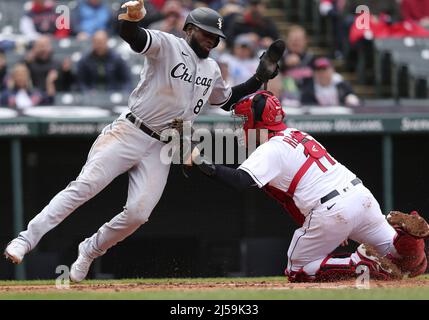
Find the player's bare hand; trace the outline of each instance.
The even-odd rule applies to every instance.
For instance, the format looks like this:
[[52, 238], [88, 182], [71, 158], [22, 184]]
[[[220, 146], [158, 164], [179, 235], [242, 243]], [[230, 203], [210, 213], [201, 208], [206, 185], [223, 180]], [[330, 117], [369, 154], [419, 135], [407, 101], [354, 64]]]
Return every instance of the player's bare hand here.
[[342, 246], [343, 247], [348, 245], [348, 239], [347, 239], [343, 241], [340, 246]]
[[125, 3], [120, 7], [122, 8], [126, 8], [128, 12], [124, 13], [123, 13], [118, 16], [118, 20], [125, 20], [134, 22], [142, 20], [146, 14], [146, 10], [144, 6], [144, 0], [137, 0], [135, 1], [129, 1]]

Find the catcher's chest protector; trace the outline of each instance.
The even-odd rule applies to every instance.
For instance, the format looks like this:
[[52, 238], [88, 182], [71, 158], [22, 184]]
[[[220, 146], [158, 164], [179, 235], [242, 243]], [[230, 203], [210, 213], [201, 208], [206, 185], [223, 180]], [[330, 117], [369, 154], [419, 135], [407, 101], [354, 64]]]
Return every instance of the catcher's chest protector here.
[[264, 185], [263, 189], [268, 195], [280, 203], [283, 207], [290, 215], [296, 223], [300, 226], [302, 226], [305, 220], [304, 216], [299, 209], [295, 204], [292, 198], [283, 191], [279, 189], [269, 185]]
[[295, 204], [293, 200], [293, 197], [296, 187], [303, 176], [314, 162], [317, 164], [323, 172], [328, 171], [319, 160], [323, 157], [326, 157], [333, 166], [335, 163], [324, 148], [316, 141], [309, 139], [306, 135], [299, 131], [293, 131], [291, 134], [291, 138], [285, 137], [285, 142], [291, 144], [294, 148], [299, 144], [304, 145], [304, 153], [307, 158], [305, 162], [297, 172], [292, 180], [287, 193], [270, 185], [267, 185], [263, 188], [265, 192], [280, 203], [281, 203], [284, 208], [292, 217], [299, 226], [303, 225], [305, 218]]
[[292, 199], [298, 184], [301, 179], [311, 166], [315, 162], [323, 172], [327, 172], [327, 168], [320, 162], [321, 157], [325, 157], [332, 166], [336, 163], [330, 156], [327, 152], [317, 141], [307, 138], [306, 135], [299, 131], [293, 131], [291, 134], [293, 140], [298, 143], [304, 145], [304, 153], [308, 158], [297, 172], [292, 180], [287, 193]]

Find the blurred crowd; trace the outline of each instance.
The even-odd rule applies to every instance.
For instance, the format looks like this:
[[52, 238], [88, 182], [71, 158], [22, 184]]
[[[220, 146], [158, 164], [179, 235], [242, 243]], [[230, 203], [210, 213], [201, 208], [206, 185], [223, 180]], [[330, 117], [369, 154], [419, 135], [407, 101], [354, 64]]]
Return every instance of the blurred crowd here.
[[[380, 36], [380, 25], [408, 22], [401, 31], [405, 34], [426, 32], [429, 25], [429, 0], [320, 0], [319, 12], [321, 16], [326, 17], [333, 26], [334, 50], [330, 57], [314, 56], [308, 49], [309, 38], [304, 27], [297, 25], [290, 25], [287, 34], [281, 34], [273, 21], [267, 14], [267, 3], [263, 0], [206, 0], [197, 2], [190, 0], [145, 0], [147, 15], [140, 23], [143, 28], [162, 30], [184, 38], [183, 25], [188, 12], [197, 6], [208, 6], [220, 12], [224, 18], [224, 31], [227, 36], [210, 56], [218, 62], [225, 80], [232, 86], [247, 80], [255, 72], [261, 54], [277, 37], [286, 40], [287, 48], [280, 65], [279, 75], [269, 83], [268, 89], [281, 98], [284, 105], [291, 106], [309, 105], [332, 106], [342, 105], [355, 107], [360, 105], [360, 100], [354, 93], [352, 88], [335, 69], [335, 60], [343, 59], [364, 41]], [[13, 33], [0, 29], [0, 105], [21, 109], [37, 105], [59, 104], [57, 97], [59, 93], [77, 93], [88, 95], [94, 92], [119, 92], [127, 96], [136, 85], [141, 67], [136, 57], [118, 36], [117, 14], [122, 1], [106, 0], [81, 0], [57, 3], [52, 0], [32, 0], [25, 4], [19, 1], [6, 0], [2, 7], [7, 9], [6, 2], [15, 7], [23, 7], [17, 31]], [[359, 18], [355, 8], [360, 5], [367, 5], [371, 10], [370, 32], [359, 32], [353, 29], [355, 19]], [[70, 8], [70, 21], [61, 21], [61, 10], [56, 10], [61, 3]], [[396, 27], [395, 32], [400, 33], [402, 28]], [[2, 12], [3, 18], [9, 12]]]

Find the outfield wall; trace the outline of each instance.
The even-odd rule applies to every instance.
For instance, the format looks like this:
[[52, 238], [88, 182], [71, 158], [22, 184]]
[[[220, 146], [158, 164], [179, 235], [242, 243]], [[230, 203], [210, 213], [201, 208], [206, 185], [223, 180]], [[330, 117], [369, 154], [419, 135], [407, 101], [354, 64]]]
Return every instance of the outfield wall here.
[[[195, 171], [188, 180], [183, 177], [180, 166], [172, 167], [164, 195], [150, 218], [149, 222], [95, 263], [90, 277], [172, 277], [248, 275], [281, 275], [286, 264], [287, 247], [295, 228], [292, 221], [279, 206], [257, 189], [240, 194], [222, 187]], [[384, 209], [419, 210], [429, 219], [429, 203], [425, 181], [429, 181], [429, 172], [427, 168], [429, 125], [429, 118], [425, 114], [363, 115], [341, 116], [290, 116], [288, 123], [313, 133], [335, 158], [355, 172], [373, 192]], [[78, 175], [98, 130], [113, 117], [100, 120], [52, 119], [31, 119], [21, 118], [0, 121], [0, 178], [0, 243], [3, 247], [15, 234], [17, 210], [16, 188], [21, 186], [23, 220], [25, 224], [48, 203], [51, 198]], [[26, 258], [25, 275], [28, 279], [55, 277], [55, 266], [62, 264], [70, 265], [76, 257], [78, 243], [91, 235], [104, 223], [121, 211], [126, 199], [127, 177], [122, 175], [96, 197], [80, 208], [58, 227], [45, 236], [35, 251]], [[231, 126], [230, 118], [216, 117], [202, 117], [196, 125]], [[0, 279], [11, 279], [16, 276], [13, 266], [0, 261]], [[13, 185], [13, 179], [18, 170], [23, 182]], [[16, 168], [17, 150], [21, 164], [20, 168]]]

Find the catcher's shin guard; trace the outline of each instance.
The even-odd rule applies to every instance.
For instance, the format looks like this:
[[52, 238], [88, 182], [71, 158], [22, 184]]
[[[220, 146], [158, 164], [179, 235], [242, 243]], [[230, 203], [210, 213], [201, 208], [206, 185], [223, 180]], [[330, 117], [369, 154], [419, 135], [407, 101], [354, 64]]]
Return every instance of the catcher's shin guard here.
[[397, 235], [393, 243], [396, 250], [400, 257], [391, 257], [392, 262], [398, 266], [404, 274], [408, 274], [409, 277], [414, 277], [424, 273], [427, 267], [427, 259], [425, 251], [425, 244], [424, 239], [429, 237], [429, 225], [416, 211], [412, 211], [409, 215], [398, 211], [391, 211], [387, 217], [388, 222], [394, 227], [397, 232]]
[[292, 283], [301, 282], [312, 282], [317, 281], [315, 277], [316, 276], [312, 276], [306, 273], [302, 267], [299, 271], [290, 271], [287, 269], [285, 270], [285, 274], [288, 279], [289, 282], [294, 282]]
[[[360, 266], [365, 266], [368, 270], [371, 279], [382, 280], [398, 279], [402, 277], [402, 273], [389, 259], [382, 257], [372, 248], [366, 245], [360, 245], [355, 253], [357, 262], [354, 262], [349, 253], [347, 256], [331, 255], [327, 256], [322, 262], [319, 269], [314, 275], [310, 275], [305, 272], [303, 267], [298, 271], [290, 271], [286, 270], [285, 273], [290, 282], [330, 282], [354, 279], [362, 273]], [[342, 264], [337, 261], [342, 260], [346, 262]]]
[[361, 261], [356, 264], [356, 268], [360, 265], [366, 265], [369, 269], [371, 279], [382, 280], [402, 279], [403, 275], [400, 269], [386, 257], [382, 257], [374, 248], [366, 244], [362, 244], [357, 248], [356, 252]]

